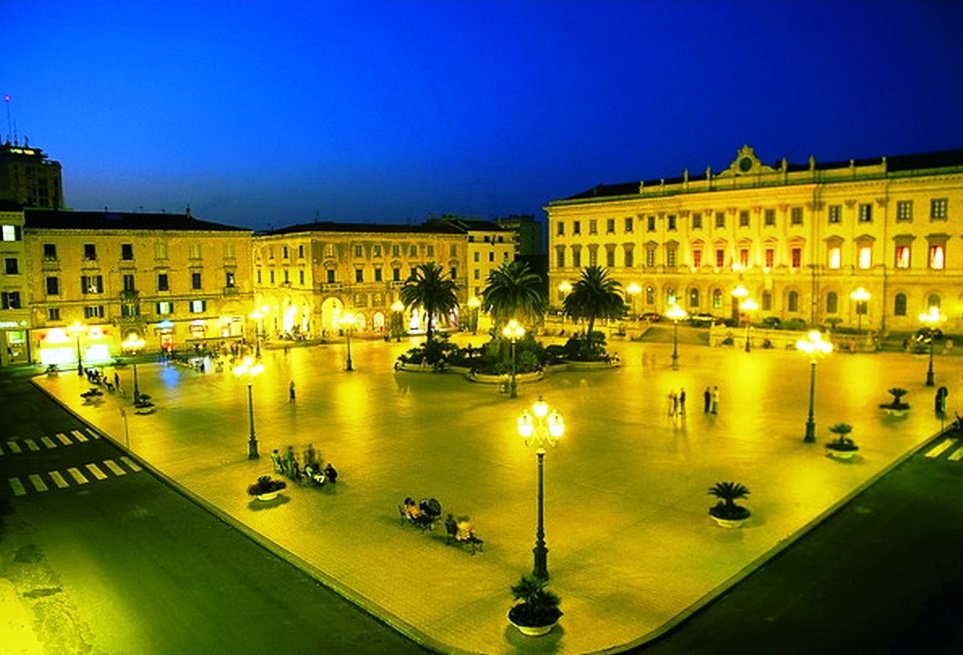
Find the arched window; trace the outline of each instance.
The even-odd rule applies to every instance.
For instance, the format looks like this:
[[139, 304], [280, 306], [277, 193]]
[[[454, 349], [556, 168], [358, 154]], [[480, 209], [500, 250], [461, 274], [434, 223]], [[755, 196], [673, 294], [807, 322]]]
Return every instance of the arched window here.
[[928, 299], [927, 310], [932, 307], [941, 308], [941, 300], [939, 295], [935, 294], [929, 294]]
[[670, 307], [678, 303], [677, 295], [676, 291], [674, 287], [667, 287], [665, 291], [666, 306]]
[[798, 312], [799, 298], [798, 292], [794, 291], [790, 291], [787, 298], [787, 308], [789, 312]]
[[838, 309], [838, 295], [834, 292], [829, 292], [826, 297], [826, 312], [829, 314], [833, 314], [837, 313]]
[[772, 293], [767, 290], [762, 292], [762, 311], [772, 311]]
[[693, 308], [699, 307], [700, 295], [698, 288], [691, 288], [689, 291], [689, 306]]
[[655, 304], [655, 289], [651, 286], [647, 286], [645, 289], [645, 301], [647, 306], [651, 306]]
[[894, 316], [906, 316], [907, 312], [907, 299], [906, 295], [902, 293], [897, 293], [894, 299]]
[[714, 289], [712, 293], [712, 308], [717, 310], [722, 308], [722, 291], [719, 289]]

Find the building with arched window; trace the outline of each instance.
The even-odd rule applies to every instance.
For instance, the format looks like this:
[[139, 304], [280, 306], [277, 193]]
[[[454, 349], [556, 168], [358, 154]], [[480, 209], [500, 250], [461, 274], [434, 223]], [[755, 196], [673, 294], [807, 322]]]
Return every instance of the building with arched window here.
[[[739, 308], [731, 292], [741, 284], [760, 307], [758, 318], [799, 319], [809, 325], [857, 325], [885, 332], [912, 331], [919, 327], [919, 315], [935, 305], [947, 319], [946, 330], [963, 330], [963, 150], [819, 163], [812, 156], [806, 164], [793, 164], [784, 159], [771, 165], [763, 163], [748, 145], [722, 170], [649, 181], [602, 185], [548, 204], [550, 289], [575, 280], [585, 265], [603, 265], [625, 287], [642, 288], [636, 312], [664, 311], [675, 301], [688, 311], [737, 317]], [[863, 301], [851, 297], [860, 287], [870, 295]]]

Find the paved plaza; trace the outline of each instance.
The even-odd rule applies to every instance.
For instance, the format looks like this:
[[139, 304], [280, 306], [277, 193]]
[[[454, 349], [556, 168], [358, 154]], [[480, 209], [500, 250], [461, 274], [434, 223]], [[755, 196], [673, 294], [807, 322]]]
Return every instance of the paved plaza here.
[[[818, 364], [816, 393], [817, 444], [803, 444], [811, 365], [802, 353], [683, 345], [680, 370], [670, 370], [672, 344], [613, 341], [623, 366], [599, 371], [553, 371], [542, 381], [521, 385], [516, 400], [454, 374], [392, 371], [393, 360], [416, 342], [352, 341], [354, 372], [344, 372], [345, 344], [264, 350], [265, 371], [252, 385], [261, 460], [247, 460], [248, 415], [246, 383], [232, 375], [151, 364], [138, 365], [140, 386], [160, 407], [153, 415], [134, 415], [128, 401], [109, 393], [97, 407], [81, 403], [86, 380], [69, 371], [36, 378], [37, 384], [190, 495], [415, 640], [441, 652], [577, 654], [619, 650], [652, 639], [748, 573], [941, 429], [933, 411], [933, 388], [925, 387], [926, 356], [902, 354], [832, 354]], [[562, 597], [563, 619], [550, 635], [535, 639], [521, 636], [508, 624], [509, 586], [532, 568], [536, 502], [536, 456], [516, 433], [516, 417], [540, 395], [566, 418], [565, 438], [545, 457], [545, 521], [552, 589]], [[300, 452], [311, 443], [342, 473], [336, 486], [317, 489], [290, 485], [278, 502], [254, 502], [244, 491], [258, 475], [272, 472], [268, 453], [292, 445]], [[439, 498], [445, 514], [469, 515], [486, 548], [478, 554], [445, 543], [444, 529], [424, 533], [399, 523], [397, 507], [406, 496]], [[709, 518], [707, 487], [725, 479], [748, 485], [751, 519], [740, 529], [721, 529]], [[848, 464], [827, 458], [821, 446], [835, 422], [851, 422], [860, 455]], [[936, 384], [949, 387], [949, 411], [963, 405], [963, 358], [937, 357]], [[903, 418], [888, 417], [877, 408], [894, 385], [908, 389], [912, 411]], [[682, 388], [687, 392], [687, 417], [667, 417], [667, 395]], [[707, 385], [719, 385], [720, 414], [704, 415], [701, 395]], [[121, 368], [122, 385], [130, 392], [131, 369]], [[296, 380], [297, 402], [288, 402], [289, 381]], [[481, 344], [486, 338], [459, 336], [458, 342]]]

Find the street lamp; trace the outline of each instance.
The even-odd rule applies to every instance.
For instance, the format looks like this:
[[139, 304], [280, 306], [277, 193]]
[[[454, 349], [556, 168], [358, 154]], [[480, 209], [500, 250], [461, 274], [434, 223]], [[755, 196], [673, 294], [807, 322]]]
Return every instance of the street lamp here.
[[750, 331], [751, 321], [750, 312], [757, 310], [758, 306], [756, 302], [750, 298], [747, 298], [741, 302], [739, 307], [742, 313], [744, 313], [746, 317], [746, 329], [745, 352], [750, 352], [751, 348], [750, 341]]
[[248, 403], [250, 432], [248, 446], [248, 459], [259, 459], [258, 444], [255, 429], [253, 401], [252, 386], [254, 380], [256, 376], [263, 372], [264, 367], [260, 362], [256, 362], [253, 357], [245, 357], [242, 363], [233, 369], [233, 374], [239, 377], [246, 376]]
[[512, 371], [510, 385], [510, 398], [517, 398], [517, 373], [516, 344], [518, 339], [524, 336], [526, 329], [513, 318], [503, 329], [502, 334], [511, 340], [511, 349]]
[[82, 362], [81, 337], [87, 330], [87, 326], [77, 321], [73, 321], [75, 322], [66, 328], [67, 332], [76, 337], [77, 363], [77, 373], [80, 377], [84, 374]]
[[133, 367], [133, 404], [137, 405], [139, 398], [139, 389], [137, 367], [136, 356], [146, 343], [136, 332], [131, 332], [125, 340], [121, 344], [124, 351], [130, 353]]
[[936, 328], [934, 326], [944, 320], [938, 307], [932, 305], [927, 313], [920, 314], [919, 319], [926, 327], [928, 333], [929, 349], [929, 364], [926, 379], [925, 386], [934, 386], [935, 380], [933, 364], [934, 346]]
[[851, 299], [856, 302], [856, 312], [858, 321], [857, 334], [861, 334], [861, 323], [862, 317], [866, 312], [866, 303], [872, 295], [861, 286], [850, 294]]
[[832, 351], [832, 343], [823, 340], [820, 332], [814, 330], [809, 332], [806, 339], [797, 340], [796, 347], [810, 356], [811, 371], [808, 416], [805, 433], [804, 442], [811, 443], [815, 442], [814, 397], [816, 364], [819, 356], [827, 354]]
[[666, 316], [672, 320], [674, 325], [673, 339], [672, 370], [678, 370], [679, 365], [678, 362], [679, 357], [678, 352], [678, 324], [680, 320], [684, 319], [687, 315], [686, 311], [674, 303], [666, 312]]
[[471, 318], [470, 316], [472, 334], [477, 334], [478, 321], [479, 317], [479, 309], [482, 302], [476, 296], [472, 296], [467, 303], [471, 311]]
[[400, 342], [401, 336], [405, 331], [403, 321], [403, 312], [405, 311], [405, 307], [404, 303], [397, 299], [390, 307], [393, 313], [393, 330], [396, 341]]
[[740, 304], [749, 296], [749, 292], [743, 285], [739, 284], [731, 293], [733, 301], [732, 304], [732, 318], [737, 321], [740, 319], [738, 312]]
[[256, 333], [256, 351], [255, 356], [260, 359], [261, 355], [261, 346], [262, 322], [264, 315], [259, 308], [257, 309], [248, 316], [257, 322], [255, 327]]
[[567, 295], [573, 288], [571, 284], [567, 281], [562, 281], [558, 286], [561, 309], [561, 330], [564, 331], [565, 313], [564, 301]]
[[626, 287], [626, 293], [630, 295], [631, 301], [630, 305], [633, 316], [637, 316], [636, 305], [636, 298], [641, 291], [641, 287], [636, 283], [633, 282]]
[[345, 331], [347, 352], [345, 371], [353, 371], [351, 351], [351, 337], [353, 328], [357, 317], [351, 313], [347, 313], [339, 320], [340, 324]]
[[545, 443], [553, 447], [563, 435], [565, 428], [563, 418], [556, 409], [549, 412], [549, 405], [539, 396], [538, 400], [533, 404], [531, 413], [526, 409], [517, 419], [518, 434], [525, 440], [526, 446], [536, 445], [537, 465], [537, 516], [536, 541], [533, 549], [534, 559], [533, 576], [541, 580], [548, 580], [549, 576], [547, 565], [548, 550], [545, 543], [543, 507], [544, 497], [544, 467]]

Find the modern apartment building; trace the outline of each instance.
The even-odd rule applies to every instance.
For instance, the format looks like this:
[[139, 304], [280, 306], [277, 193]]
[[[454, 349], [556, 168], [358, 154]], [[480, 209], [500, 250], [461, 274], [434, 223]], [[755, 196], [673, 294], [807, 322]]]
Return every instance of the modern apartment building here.
[[0, 198], [14, 200], [24, 207], [61, 209], [64, 205], [61, 164], [48, 159], [41, 149], [15, 143], [5, 142], [0, 147]]
[[125, 213], [25, 209], [23, 227], [25, 318], [29, 326], [29, 361], [50, 364], [76, 363], [78, 354], [83, 361], [101, 362], [121, 354], [121, 342], [132, 333], [145, 340], [146, 351], [188, 349], [213, 342], [239, 340], [245, 335], [245, 322], [252, 305], [251, 269], [252, 231], [204, 221], [187, 214]]
[[[887, 331], [912, 331], [920, 326], [920, 315], [936, 306], [950, 331], [963, 329], [963, 150], [819, 163], [812, 156], [807, 163], [763, 163], [747, 145], [721, 170], [639, 182], [602, 185], [548, 204], [550, 287], [555, 305], [561, 302], [565, 282], [575, 281], [582, 267], [595, 264], [607, 267], [624, 288], [639, 291], [627, 299], [635, 312], [664, 311], [675, 303], [687, 311], [737, 316], [739, 309], [733, 291], [741, 284], [759, 307], [752, 321], [769, 316], [800, 319], [811, 325], [834, 323]], [[852, 296], [860, 288], [870, 296], [860, 296]]]

